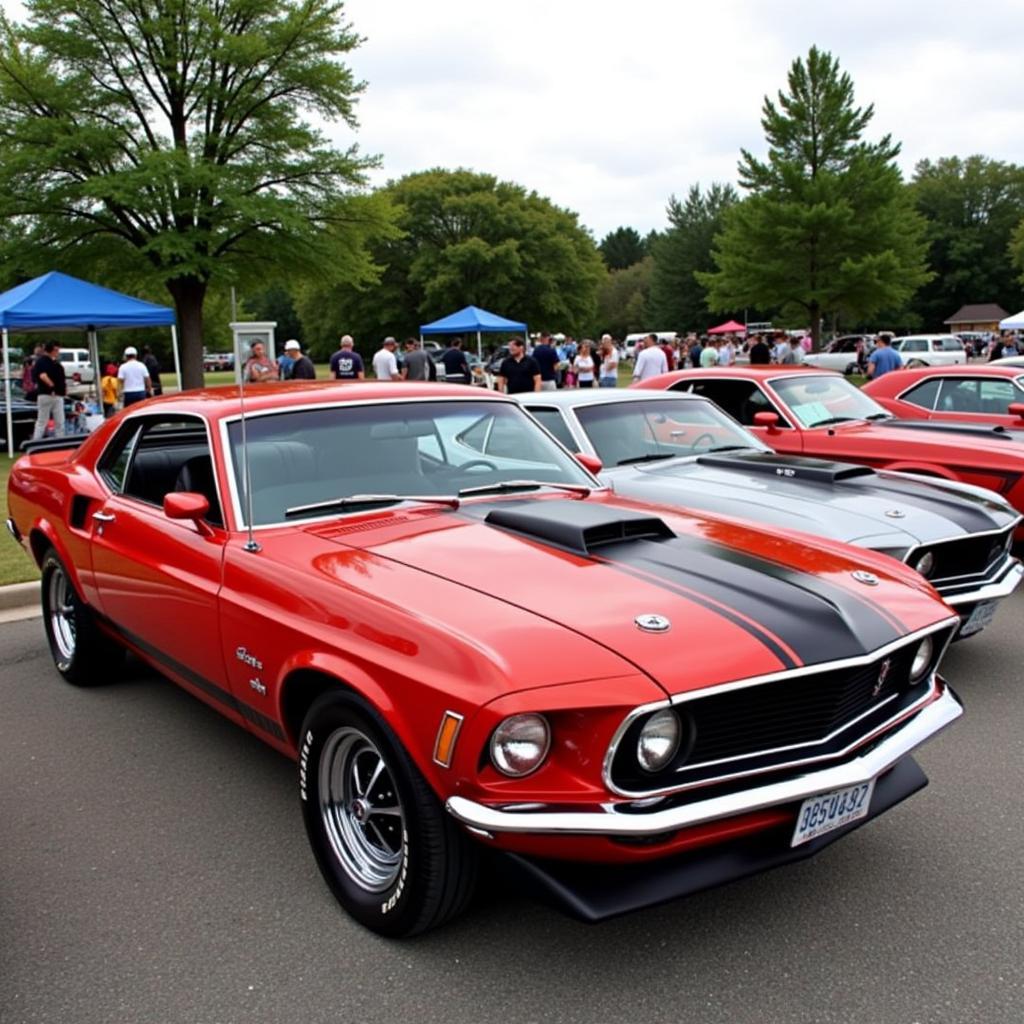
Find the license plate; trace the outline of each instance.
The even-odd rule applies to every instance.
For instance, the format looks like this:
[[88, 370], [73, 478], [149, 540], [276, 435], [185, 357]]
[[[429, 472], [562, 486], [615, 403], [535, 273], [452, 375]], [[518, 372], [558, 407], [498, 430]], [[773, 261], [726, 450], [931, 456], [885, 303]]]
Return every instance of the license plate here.
[[979, 603], [973, 610], [968, 618], [963, 624], [960, 631], [960, 636], [965, 637], [981, 630], [991, 623], [996, 610], [997, 602], [993, 601]]
[[805, 800], [799, 810], [796, 827], [790, 845], [795, 847], [864, 817], [868, 814], [875, 780], [865, 783], [817, 795]]

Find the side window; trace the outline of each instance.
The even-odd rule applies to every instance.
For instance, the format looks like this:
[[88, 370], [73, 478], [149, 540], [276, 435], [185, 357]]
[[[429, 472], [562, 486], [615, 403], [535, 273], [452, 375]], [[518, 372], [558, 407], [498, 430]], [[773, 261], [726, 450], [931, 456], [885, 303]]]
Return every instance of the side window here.
[[981, 411], [977, 382], [968, 380], [958, 380], [944, 379], [941, 384], [938, 401], [937, 409], [944, 412], [957, 412], [976, 413]]
[[901, 396], [902, 400], [925, 409], [934, 410], [936, 398], [939, 391], [940, 379], [935, 378], [925, 381]]
[[138, 421], [122, 426], [101, 459], [98, 467], [99, 473], [116, 494], [123, 491], [126, 474], [140, 429]]
[[579, 445], [573, 437], [560, 411], [552, 408], [529, 408], [529, 412], [570, 451], [575, 452], [580, 451]]
[[956, 338], [949, 338], [941, 340], [942, 350], [952, 352], [958, 352], [963, 351], [963, 346]]
[[1009, 405], [1017, 400], [1014, 387], [1010, 381], [998, 379], [987, 379], [979, 381], [979, 397], [982, 412], [994, 414], [1007, 414]]
[[122, 493], [126, 496], [151, 505], [162, 507], [164, 497], [169, 493], [187, 491], [199, 493], [206, 497], [210, 507], [206, 520], [220, 526], [223, 522], [206, 429], [200, 420], [180, 417], [172, 419], [152, 417], [143, 420], [129, 458]]
[[[708, 398], [743, 425], [754, 426], [754, 415], [759, 412], [779, 412], [779, 426], [784, 429], [788, 429], [789, 425], [779, 411], [755, 383], [741, 380], [704, 380], [694, 382], [689, 389], [693, 393]], [[672, 390], [683, 389], [677, 384]]]
[[922, 352], [927, 351], [927, 342], [923, 339], [908, 339], [903, 345], [901, 351], [904, 352]]

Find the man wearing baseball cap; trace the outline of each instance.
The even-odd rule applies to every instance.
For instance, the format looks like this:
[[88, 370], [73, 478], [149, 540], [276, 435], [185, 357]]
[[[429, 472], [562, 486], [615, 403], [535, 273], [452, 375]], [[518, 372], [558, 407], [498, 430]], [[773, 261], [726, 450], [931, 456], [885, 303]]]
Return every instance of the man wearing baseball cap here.
[[287, 379], [304, 380], [316, 380], [316, 374], [314, 365], [307, 355], [302, 354], [300, 343], [294, 339], [289, 339], [284, 345], [285, 354], [293, 360]]
[[145, 364], [139, 361], [137, 357], [138, 353], [135, 347], [129, 346], [124, 351], [124, 361], [119, 368], [117, 373], [123, 404], [125, 408], [148, 397], [152, 394], [152, 384], [149, 372]]

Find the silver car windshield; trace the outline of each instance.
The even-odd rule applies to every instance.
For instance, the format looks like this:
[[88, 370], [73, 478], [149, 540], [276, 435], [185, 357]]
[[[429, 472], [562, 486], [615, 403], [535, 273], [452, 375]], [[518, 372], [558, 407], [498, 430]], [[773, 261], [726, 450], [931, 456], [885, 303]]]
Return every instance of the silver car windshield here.
[[[337, 506], [337, 514], [365, 509], [344, 501], [348, 496], [393, 496], [414, 501], [427, 494], [434, 502], [470, 489], [481, 490], [509, 481], [576, 485], [588, 490], [594, 483], [576, 461], [557, 446], [518, 405], [503, 402], [436, 401], [342, 404], [251, 416], [247, 421], [249, 474], [252, 482], [253, 526], [264, 526], [296, 521], [297, 516], [330, 514], [323, 503]], [[247, 506], [241, 445], [241, 423], [234, 420], [228, 428], [235, 482], [243, 524]]]
[[625, 401], [577, 407], [575, 411], [579, 422], [605, 467], [611, 467], [740, 448], [768, 450], [763, 443], [708, 401], [680, 398], [676, 400]]
[[836, 375], [805, 374], [772, 381], [772, 387], [803, 427], [810, 428], [851, 421], [890, 417], [885, 409], [844, 378]]

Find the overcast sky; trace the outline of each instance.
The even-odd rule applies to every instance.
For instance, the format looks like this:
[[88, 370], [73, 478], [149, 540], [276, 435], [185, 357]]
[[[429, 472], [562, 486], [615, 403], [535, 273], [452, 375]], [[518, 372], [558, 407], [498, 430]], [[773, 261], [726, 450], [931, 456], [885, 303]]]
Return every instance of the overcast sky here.
[[[904, 146], [900, 164], [908, 177], [919, 158], [976, 154], [1024, 162], [1024, 70], [1018, 48], [1024, 33], [1024, 4], [1019, 0], [858, 0], [854, 3], [795, 0], [525, 0], [501, 4], [477, 0], [347, 0], [348, 17], [366, 41], [349, 59], [367, 89], [359, 105], [359, 146], [384, 158], [374, 183], [433, 166], [474, 168], [517, 182], [576, 212], [598, 239], [621, 224], [643, 232], [664, 227], [666, 200], [697, 182], [734, 181], [740, 146], [764, 152], [760, 113], [763, 97], [784, 87], [790, 62], [815, 44], [832, 52], [854, 79], [857, 103], [876, 105], [871, 138], [890, 132]], [[19, 13], [17, 0], [0, 0], [6, 12]], [[352, 134], [338, 130], [337, 140], [349, 144]]]

